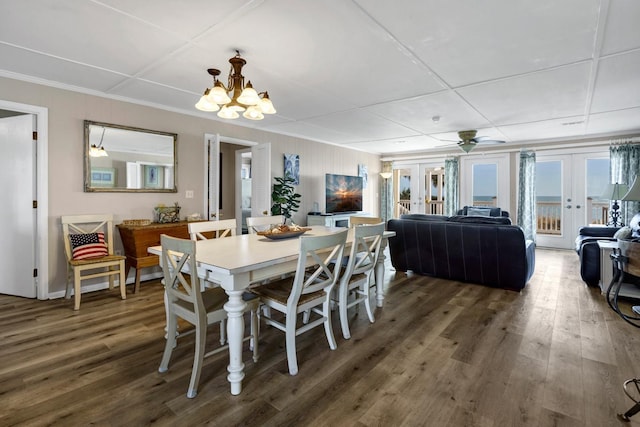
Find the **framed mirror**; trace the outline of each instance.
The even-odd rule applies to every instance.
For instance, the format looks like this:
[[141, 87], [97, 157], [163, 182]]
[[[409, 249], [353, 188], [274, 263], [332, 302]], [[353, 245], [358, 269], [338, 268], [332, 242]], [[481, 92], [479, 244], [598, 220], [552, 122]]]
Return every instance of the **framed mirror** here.
[[176, 174], [177, 170], [177, 134], [84, 120], [84, 188], [85, 192], [177, 192]]

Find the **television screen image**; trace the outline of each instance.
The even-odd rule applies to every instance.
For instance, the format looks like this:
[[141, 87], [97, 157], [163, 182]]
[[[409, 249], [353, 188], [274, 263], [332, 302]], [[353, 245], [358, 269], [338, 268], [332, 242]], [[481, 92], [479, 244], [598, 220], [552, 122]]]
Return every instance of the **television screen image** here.
[[362, 211], [363, 177], [332, 174], [326, 174], [326, 213], [353, 212]]

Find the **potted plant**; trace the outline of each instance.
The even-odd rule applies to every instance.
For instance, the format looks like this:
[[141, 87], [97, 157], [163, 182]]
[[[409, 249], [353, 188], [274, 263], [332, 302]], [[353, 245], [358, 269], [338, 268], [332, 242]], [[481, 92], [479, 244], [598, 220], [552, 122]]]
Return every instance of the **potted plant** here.
[[283, 177], [276, 177], [274, 178], [276, 182], [273, 186], [272, 195], [271, 194], [272, 200], [271, 215], [284, 215], [284, 224], [297, 211], [300, 205], [300, 201], [301, 195], [295, 192], [293, 184], [295, 181], [288, 173]]

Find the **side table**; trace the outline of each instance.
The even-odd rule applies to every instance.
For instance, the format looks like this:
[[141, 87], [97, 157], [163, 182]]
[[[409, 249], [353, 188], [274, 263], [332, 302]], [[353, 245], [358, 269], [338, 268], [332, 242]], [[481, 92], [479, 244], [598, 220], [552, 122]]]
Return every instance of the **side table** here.
[[[599, 285], [602, 293], [606, 293], [613, 277], [613, 264], [610, 256], [613, 250], [619, 247], [617, 241], [604, 241], [598, 240], [597, 243], [600, 248], [600, 266], [601, 276]], [[632, 284], [622, 283], [619, 292], [619, 296], [629, 298], [640, 299], [640, 288]]]

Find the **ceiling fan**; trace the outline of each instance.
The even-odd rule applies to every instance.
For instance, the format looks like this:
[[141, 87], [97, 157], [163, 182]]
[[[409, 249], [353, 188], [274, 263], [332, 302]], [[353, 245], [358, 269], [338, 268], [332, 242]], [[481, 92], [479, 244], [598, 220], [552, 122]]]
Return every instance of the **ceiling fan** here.
[[484, 136], [480, 136], [476, 137], [477, 131], [475, 130], [466, 130], [464, 131], [459, 131], [458, 134], [460, 141], [457, 142], [458, 146], [465, 152], [468, 153], [474, 149], [476, 145], [481, 144], [494, 144], [505, 143], [505, 141], [492, 139], [492, 138]]

